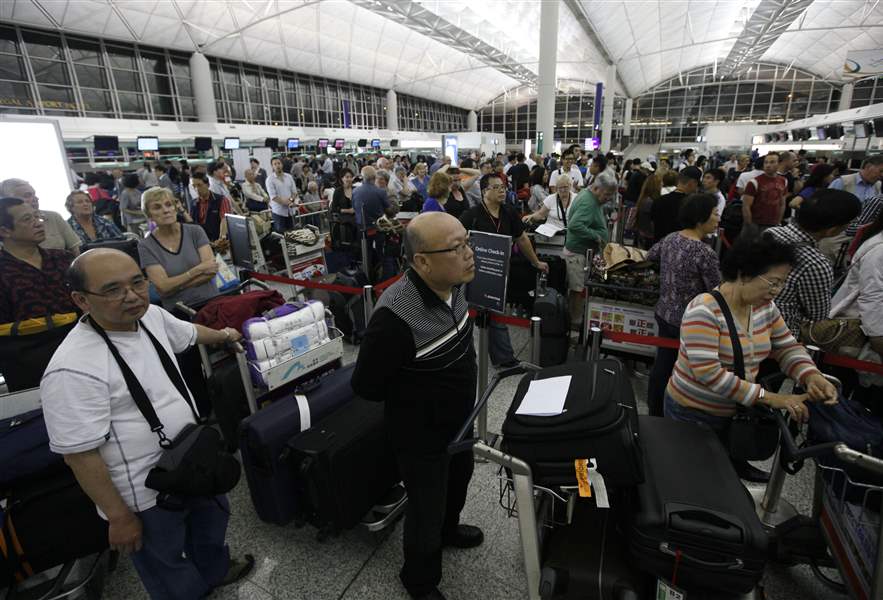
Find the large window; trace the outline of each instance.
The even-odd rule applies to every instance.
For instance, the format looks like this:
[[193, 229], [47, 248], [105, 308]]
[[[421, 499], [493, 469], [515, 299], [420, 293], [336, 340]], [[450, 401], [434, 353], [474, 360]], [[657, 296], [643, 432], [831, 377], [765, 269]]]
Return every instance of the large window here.
[[[13, 26], [0, 26], [0, 112], [30, 114], [189, 121], [197, 120], [188, 53]], [[219, 122], [370, 129], [386, 128], [386, 90], [272, 68], [209, 57], [218, 118]], [[400, 129], [421, 131], [451, 131], [464, 129], [467, 110], [399, 93]]]

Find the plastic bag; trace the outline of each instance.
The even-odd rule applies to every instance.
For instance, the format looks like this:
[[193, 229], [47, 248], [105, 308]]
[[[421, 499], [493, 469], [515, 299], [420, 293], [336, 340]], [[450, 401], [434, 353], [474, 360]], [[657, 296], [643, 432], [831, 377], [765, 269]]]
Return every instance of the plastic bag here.
[[234, 270], [226, 262], [220, 254], [215, 254], [215, 260], [218, 265], [218, 271], [213, 280], [215, 286], [221, 293], [238, 286], [240, 282]]

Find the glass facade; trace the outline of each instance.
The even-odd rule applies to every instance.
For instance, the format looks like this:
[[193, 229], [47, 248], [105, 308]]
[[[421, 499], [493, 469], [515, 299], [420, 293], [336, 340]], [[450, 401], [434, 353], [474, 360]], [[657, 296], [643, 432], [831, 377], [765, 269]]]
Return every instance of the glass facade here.
[[[12, 26], [0, 26], [0, 112], [28, 114], [161, 120], [197, 121], [196, 109], [191, 82], [188, 53]], [[386, 90], [283, 70], [209, 57], [219, 122], [232, 123], [371, 129], [386, 127]], [[468, 110], [398, 93], [399, 128], [411, 131], [459, 131], [465, 129]]]
[[[780, 123], [838, 110], [841, 86], [804, 71], [776, 64], [760, 63], [737, 79], [715, 79], [713, 65], [698, 68], [681, 74], [659, 84], [633, 100], [631, 141], [647, 143], [676, 142], [695, 142], [705, 125], [712, 123], [750, 121], [766, 124]], [[534, 139], [536, 132], [536, 99], [516, 108], [507, 109], [505, 100], [501, 97], [480, 112], [479, 127], [481, 131], [504, 133], [509, 140]], [[555, 112], [555, 137], [565, 143], [580, 143], [591, 134], [594, 93], [585, 93], [581, 95], [557, 95]], [[856, 83], [851, 108], [883, 101], [883, 84], [880, 77]], [[613, 147], [621, 137], [624, 99], [615, 98], [613, 120], [614, 126]]]
[[[479, 131], [501, 133], [512, 143], [525, 139], [536, 139], [536, 99], [532, 100], [514, 108], [507, 108], [508, 101], [503, 97], [499, 97], [479, 112]], [[564, 145], [576, 143], [582, 145], [586, 138], [596, 137], [593, 129], [594, 107], [594, 90], [587, 90], [580, 94], [560, 94], [556, 97], [555, 116], [555, 139], [561, 141]], [[621, 134], [625, 99], [615, 96], [613, 121], [614, 125], [614, 144], [618, 143]]]

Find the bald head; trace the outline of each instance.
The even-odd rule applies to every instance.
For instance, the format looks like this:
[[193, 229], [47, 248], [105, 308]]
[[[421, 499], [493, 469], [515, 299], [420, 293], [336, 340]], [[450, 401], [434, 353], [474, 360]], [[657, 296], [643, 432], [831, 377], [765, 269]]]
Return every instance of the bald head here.
[[94, 290], [96, 287], [90, 287], [91, 282], [89, 278], [105, 270], [130, 267], [140, 272], [140, 268], [129, 255], [119, 250], [107, 248], [96, 248], [85, 252], [76, 257], [69, 267], [67, 274], [68, 281], [72, 291]]
[[419, 215], [409, 222], [408, 226], [405, 230], [405, 238], [406, 254], [409, 261], [413, 262], [413, 256], [418, 253], [439, 248], [444, 241], [453, 234], [463, 228], [460, 222], [453, 216], [445, 212], [427, 212]]

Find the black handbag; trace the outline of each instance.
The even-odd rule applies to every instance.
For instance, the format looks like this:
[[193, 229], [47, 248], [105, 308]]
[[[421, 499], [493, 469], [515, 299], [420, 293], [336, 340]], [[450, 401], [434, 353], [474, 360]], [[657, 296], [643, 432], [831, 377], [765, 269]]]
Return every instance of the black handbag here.
[[227, 451], [220, 432], [196, 412], [191, 396], [181, 375], [167, 352], [140, 320], [139, 324], [151, 341], [166, 373], [192, 411], [197, 423], [189, 423], [171, 440], [164, 434], [164, 428], [142, 386], [103, 329], [91, 317], [89, 322], [104, 340], [121, 370], [129, 390], [139, 410], [158, 437], [163, 452], [158, 462], [149, 472], [144, 485], [159, 492], [158, 505], [172, 508], [178, 506], [173, 497], [208, 497], [226, 493], [235, 487], [241, 477], [241, 466], [234, 456]]
[[[731, 458], [739, 460], [766, 460], [774, 454], [778, 446], [780, 431], [770, 408], [765, 406], [744, 407], [740, 405], [731, 421], [728, 433], [728, 449]], [[726, 301], [719, 291], [714, 290], [710, 292], [716, 300], [726, 321], [732, 345], [734, 358], [734, 373], [741, 379], [745, 379], [745, 370], [742, 349], [734, 319]]]

